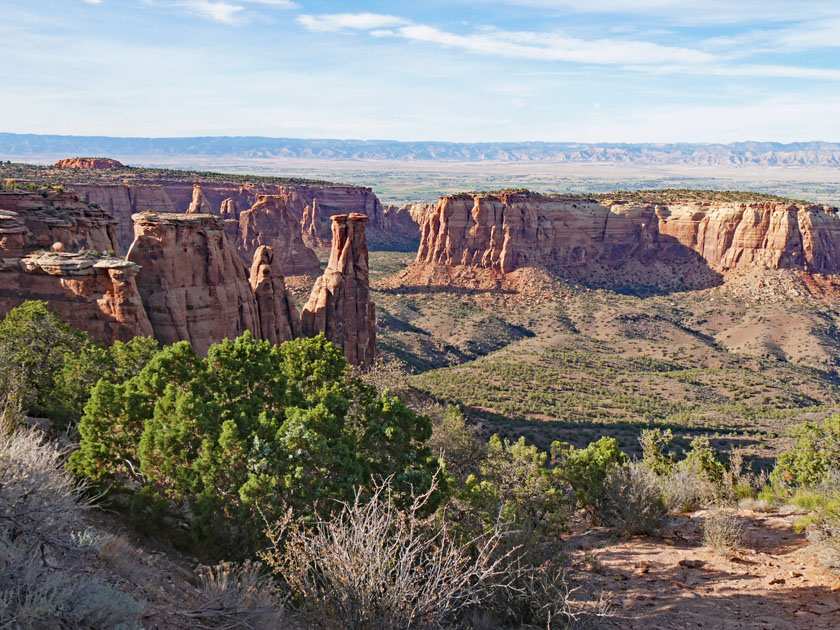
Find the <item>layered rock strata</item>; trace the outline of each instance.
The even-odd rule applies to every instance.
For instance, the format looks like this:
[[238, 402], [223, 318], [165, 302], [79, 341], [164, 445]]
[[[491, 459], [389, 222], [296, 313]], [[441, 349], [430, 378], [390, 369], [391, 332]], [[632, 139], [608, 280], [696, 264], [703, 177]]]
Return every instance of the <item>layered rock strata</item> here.
[[75, 251], [84, 250], [103, 252], [115, 252], [119, 249], [114, 228], [117, 222], [107, 213], [80, 200], [75, 194], [67, 192], [54, 193], [50, 192], [0, 192], [0, 240], [4, 241], [3, 249], [10, 248], [14, 251], [12, 255], [17, 255], [37, 249], [49, 249], [54, 242], [61, 242], [66, 249]]
[[304, 244], [298, 222], [290, 210], [283, 195], [260, 195], [251, 209], [240, 212], [237, 229], [237, 243], [243, 258], [251, 259], [260, 246], [269, 246], [273, 249], [281, 267], [286, 275], [317, 275], [320, 270], [320, 264], [316, 254]]
[[329, 262], [326, 271], [317, 281], [301, 314], [301, 327], [303, 336], [312, 336], [322, 333], [331, 341], [342, 347], [349, 362], [361, 366], [371, 366], [375, 357], [375, 308], [371, 296], [369, 281], [368, 252], [364, 225], [370, 218], [361, 214], [332, 216], [332, 245]]
[[507, 273], [519, 268], [536, 265], [582, 271], [592, 263], [617, 269], [631, 261], [675, 263], [695, 261], [719, 273], [753, 267], [788, 268], [817, 273], [840, 272], [840, 220], [835, 209], [823, 206], [776, 202], [639, 204], [621, 201], [547, 197], [525, 193], [490, 195], [455, 195], [442, 198], [435, 210], [425, 215], [421, 225], [421, 242], [416, 263], [476, 267]]
[[36, 253], [20, 258], [7, 258], [8, 251], [4, 250], [0, 271], [0, 312], [5, 313], [27, 300], [44, 300], [72, 326], [85, 331], [102, 342], [127, 341], [136, 336], [151, 336], [153, 331], [143, 306], [135, 279], [140, 269], [138, 265], [115, 257], [73, 253]]
[[221, 218], [202, 214], [178, 215], [151, 213], [142, 213], [134, 216], [135, 238], [126, 259], [143, 267], [143, 272], [138, 276], [137, 284], [156, 338], [165, 345], [182, 340], [189, 340], [200, 355], [205, 354], [209, 346], [225, 338], [235, 338], [248, 329], [258, 335], [261, 330], [257, 304], [245, 266], [225, 230]]
[[127, 168], [123, 164], [116, 160], [108, 158], [69, 158], [60, 160], [53, 165], [57, 168], [69, 168], [93, 170], [106, 169], [118, 169]]
[[255, 252], [250, 272], [249, 282], [255, 295], [260, 328], [256, 335], [275, 344], [280, 344], [300, 336], [300, 315], [292, 297], [286, 287], [283, 272], [276, 254], [270, 247], [260, 246]]

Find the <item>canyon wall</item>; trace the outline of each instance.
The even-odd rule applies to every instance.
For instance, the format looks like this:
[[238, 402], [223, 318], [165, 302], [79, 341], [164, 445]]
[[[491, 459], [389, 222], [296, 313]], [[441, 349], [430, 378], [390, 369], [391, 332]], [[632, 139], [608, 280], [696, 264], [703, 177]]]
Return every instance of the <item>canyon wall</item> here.
[[317, 281], [301, 314], [301, 327], [303, 336], [312, 336], [322, 333], [331, 341], [344, 349], [345, 355], [351, 364], [362, 366], [372, 366], [376, 354], [375, 333], [375, 307], [371, 298], [365, 224], [369, 220], [367, 216], [358, 214], [332, 216], [332, 245], [328, 267]]
[[249, 330], [257, 334], [260, 328], [257, 304], [244, 264], [224, 229], [222, 220], [216, 216], [200, 214], [180, 215], [157, 213], [141, 213], [134, 216], [135, 239], [125, 259], [141, 266], [143, 270], [136, 281], [156, 338], [165, 345], [182, 340], [190, 341], [200, 355], [205, 354], [209, 346], [225, 338], [234, 338]]
[[0, 314], [4, 314], [26, 300], [44, 300], [69, 323], [103, 342], [124, 341], [139, 335], [151, 335], [152, 331], [135, 282], [140, 267], [104, 253], [116, 249], [115, 222], [106, 212], [83, 203], [73, 193], [44, 191], [34, 192], [0, 192]]
[[[165, 345], [187, 339], [202, 356], [213, 343], [251, 331], [255, 337], [279, 343], [302, 336], [301, 317], [285, 284], [284, 271], [318, 273], [318, 260], [303, 244], [298, 224], [281, 197], [263, 196], [236, 220], [206, 214], [138, 213], [133, 216], [135, 236], [125, 260], [101, 252], [116, 248], [115, 220], [101, 208], [88, 205], [71, 193], [47, 191], [0, 192], [0, 316], [27, 300], [44, 300], [71, 324], [105, 343], [152, 335]], [[341, 255], [333, 253], [327, 276], [319, 281], [325, 292], [316, 317], [333, 340], [344, 348], [350, 363], [369, 365], [374, 352], [373, 309], [369, 290], [363, 215], [353, 215], [342, 231]], [[244, 253], [228, 232], [237, 234], [241, 223], [250, 251]], [[250, 272], [242, 256], [251, 255]], [[260, 233], [259, 221], [271, 223]], [[260, 242], [261, 235], [278, 249]], [[317, 325], [308, 327], [317, 334]]]
[[76, 194], [68, 192], [16, 192], [0, 191], [0, 232], [1, 238], [8, 238], [14, 231], [20, 235], [14, 238], [18, 248], [18, 254], [36, 249], [49, 249], [53, 243], [60, 242], [69, 250], [77, 251], [82, 250], [105, 252], [118, 250], [115, 228], [117, 222], [107, 213], [80, 200]]
[[315, 252], [306, 246], [303, 241], [299, 223], [287, 205], [285, 197], [278, 195], [259, 195], [251, 209], [240, 212], [238, 223], [228, 223], [228, 229], [236, 228], [235, 236], [238, 247], [243, 258], [250, 260], [261, 246], [269, 246], [274, 250], [277, 260], [285, 275], [310, 275], [317, 276], [320, 271], [320, 263]]
[[[117, 235], [122, 251], [126, 251], [133, 239], [132, 215], [146, 211], [158, 213], [166, 212], [212, 214], [231, 220], [238, 220], [241, 214], [259, 203], [262, 197], [271, 196], [282, 200], [297, 222], [304, 242], [309, 247], [322, 248], [329, 247], [331, 242], [330, 216], [337, 214], [362, 213], [371, 218], [370, 230], [371, 242], [378, 244], [389, 244], [395, 239], [400, 242], [419, 239], [419, 229], [407, 223], [394, 231], [394, 220], [385, 217], [385, 211], [370, 188], [351, 186], [323, 186], [300, 184], [295, 185], [172, 181], [160, 179], [130, 183], [111, 183], [67, 182], [85, 202], [94, 203], [118, 220]], [[242, 249], [247, 261], [255, 248]], [[401, 234], [407, 227], [408, 237]]]
[[152, 329], [141, 300], [135, 280], [140, 267], [119, 258], [75, 253], [44, 252], [32, 254], [18, 259], [4, 258], [0, 270], [0, 313], [4, 314], [27, 300], [44, 300], [71, 326], [87, 332], [94, 338], [106, 343], [129, 340], [136, 336], [152, 336]]
[[745, 202], [644, 204], [622, 201], [551, 197], [518, 192], [487, 195], [455, 195], [442, 198], [435, 210], [425, 215], [421, 225], [421, 243], [416, 261], [418, 265], [431, 264], [483, 268], [506, 274], [521, 267], [537, 265], [586, 273], [587, 266], [596, 265], [617, 269], [631, 261], [673, 263], [694, 261], [720, 273], [757, 266], [797, 269], [814, 273], [840, 273], [840, 221], [834, 208], [781, 202]]

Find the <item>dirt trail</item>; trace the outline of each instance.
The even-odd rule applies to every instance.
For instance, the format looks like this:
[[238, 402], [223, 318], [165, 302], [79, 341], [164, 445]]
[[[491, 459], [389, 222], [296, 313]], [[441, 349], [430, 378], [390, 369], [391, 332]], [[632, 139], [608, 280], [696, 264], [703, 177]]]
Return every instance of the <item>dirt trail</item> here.
[[602, 588], [613, 603], [615, 616], [605, 622], [602, 627], [629, 630], [681, 630], [685, 628], [795, 630], [840, 628], [840, 579], [823, 570], [805, 536], [794, 532], [795, 514], [771, 514], [742, 510], [737, 513], [745, 527], [745, 545], [737, 554], [728, 558], [703, 546], [702, 526], [709, 513], [704, 511], [674, 518], [661, 539], [642, 537], [615, 540], [604, 530], [589, 530], [573, 535], [569, 542], [575, 559], [587, 568], [586, 579], [596, 588]]

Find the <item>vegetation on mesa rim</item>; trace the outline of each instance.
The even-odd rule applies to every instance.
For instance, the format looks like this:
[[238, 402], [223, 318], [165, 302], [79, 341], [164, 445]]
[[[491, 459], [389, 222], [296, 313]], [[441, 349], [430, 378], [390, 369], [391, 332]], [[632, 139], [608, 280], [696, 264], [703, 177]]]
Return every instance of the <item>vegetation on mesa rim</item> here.
[[549, 193], [535, 192], [525, 188], [515, 188], [486, 191], [473, 191], [449, 195], [449, 197], [471, 197], [476, 195], [489, 196], [503, 196], [517, 194], [536, 199], [564, 200], [562, 199], [590, 201], [596, 203], [606, 201], [622, 201], [647, 204], [661, 204], [698, 202], [721, 203], [747, 203], [766, 202], [789, 203], [813, 205], [811, 201], [790, 198], [766, 193], [743, 191], [681, 188], [677, 189], [658, 189], [624, 190], [601, 193]]
[[[117, 169], [65, 169], [49, 166], [7, 162], [0, 161], [0, 178], [49, 182], [57, 180], [63, 183], [77, 183], [90, 185], [103, 184], [123, 184], [127, 185], [148, 183], [148, 180], [197, 183], [287, 185], [297, 185], [331, 187], [346, 185], [322, 180], [300, 178], [257, 175], [220, 173], [216, 172], [160, 168], [133, 167], [129, 166]], [[364, 188], [360, 186], [350, 186], [354, 188]]]

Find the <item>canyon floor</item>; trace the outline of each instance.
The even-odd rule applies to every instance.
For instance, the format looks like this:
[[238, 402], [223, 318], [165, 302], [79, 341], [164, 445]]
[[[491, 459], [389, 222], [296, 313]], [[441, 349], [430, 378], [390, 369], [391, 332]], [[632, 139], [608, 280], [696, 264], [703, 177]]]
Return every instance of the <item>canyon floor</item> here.
[[460, 404], [487, 431], [513, 438], [521, 435], [545, 448], [555, 439], [582, 445], [604, 434], [613, 434], [627, 451], [635, 451], [640, 429], [653, 426], [672, 429], [685, 443], [698, 434], [709, 434], [715, 447], [741, 447], [758, 466], [768, 464], [784, 444], [787, 428], [797, 422], [822, 418], [840, 409], [840, 379], [838, 375], [840, 309], [835, 301], [815, 297], [800, 276], [790, 272], [762, 271], [729, 279], [726, 284], [705, 290], [639, 295], [589, 287], [528, 268], [511, 273], [509, 289], [490, 290], [427, 286], [410, 281], [411, 253], [371, 252], [372, 281], [377, 307], [379, 346], [385, 355], [401, 360], [412, 372], [411, 385], [442, 403]]

